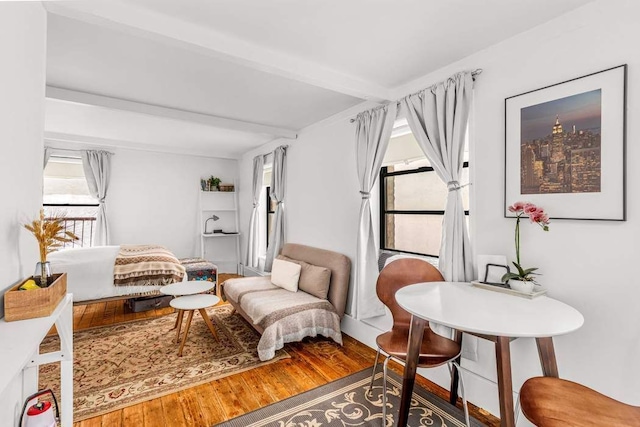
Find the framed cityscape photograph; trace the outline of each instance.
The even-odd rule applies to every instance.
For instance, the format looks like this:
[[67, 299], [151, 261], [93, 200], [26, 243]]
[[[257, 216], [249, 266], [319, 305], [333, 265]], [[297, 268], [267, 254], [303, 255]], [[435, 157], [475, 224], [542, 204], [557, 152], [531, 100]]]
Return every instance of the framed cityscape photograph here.
[[518, 201], [530, 202], [543, 207], [552, 219], [626, 220], [626, 171], [625, 150], [626, 80], [627, 64], [510, 97], [505, 99], [505, 217], [514, 217], [507, 207]]

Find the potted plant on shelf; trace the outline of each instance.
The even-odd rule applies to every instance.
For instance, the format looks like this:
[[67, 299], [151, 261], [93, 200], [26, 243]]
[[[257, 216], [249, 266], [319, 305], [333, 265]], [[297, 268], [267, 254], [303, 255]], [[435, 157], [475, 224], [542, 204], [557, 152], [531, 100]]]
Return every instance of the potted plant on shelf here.
[[502, 281], [509, 284], [512, 289], [523, 292], [531, 292], [536, 283], [535, 278], [537, 267], [529, 268], [522, 268], [520, 258], [520, 222], [521, 218], [527, 216], [531, 222], [537, 224], [545, 231], [549, 231], [549, 218], [543, 209], [531, 203], [523, 202], [516, 202], [507, 209], [516, 214], [515, 239], [516, 261], [513, 263], [518, 272], [509, 272], [502, 276]]
[[213, 176], [209, 177], [210, 191], [218, 191], [218, 187], [221, 181], [221, 179]]
[[48, 279], [51, 275], [49, 262], [47, 260], [47, 255], [61, 247], [67, 242], [71, 242], [79, 239], [75, 234], [65, 229], [63, 216], [55, 216], [46, 218], [43, 209], [40, 209], [39, 218], [31, 222], [22, 225], [32, 233], [38, 242], [40, 259], [36, 266], [36, 277], [39, 272], [40, 287], [45, 287], [49, 286]]

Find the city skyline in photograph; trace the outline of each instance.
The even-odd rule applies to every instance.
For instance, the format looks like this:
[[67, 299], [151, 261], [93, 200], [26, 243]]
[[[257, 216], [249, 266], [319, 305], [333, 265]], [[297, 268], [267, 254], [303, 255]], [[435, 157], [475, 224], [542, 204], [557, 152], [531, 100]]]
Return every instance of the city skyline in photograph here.
[[590, 91], [526, 107], [521, 109], [521, 152], [520, 189], [522, 194], [581, 193], [601, 192], [601, 113], [602, 89]]

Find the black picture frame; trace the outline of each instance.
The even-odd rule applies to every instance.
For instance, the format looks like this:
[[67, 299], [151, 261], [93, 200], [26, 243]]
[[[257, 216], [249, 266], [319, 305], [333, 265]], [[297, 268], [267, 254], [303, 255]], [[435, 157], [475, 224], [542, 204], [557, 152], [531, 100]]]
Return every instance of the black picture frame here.
[[514, 203], [520, 201], [530, 202], [544, 208], [552, 219], [626, 221], [626, 120], [627, 64], [621, 65], [509, 97], [505, 99], [505, 165], [504, 188], [504, 217], [516, 217], [507, 208]]

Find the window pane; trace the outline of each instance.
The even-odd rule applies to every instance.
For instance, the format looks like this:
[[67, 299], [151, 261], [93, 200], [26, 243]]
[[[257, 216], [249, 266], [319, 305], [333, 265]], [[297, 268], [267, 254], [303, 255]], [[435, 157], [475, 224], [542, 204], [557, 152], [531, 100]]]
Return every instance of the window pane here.
[[442, 215], [404, 215], [386, 214], [386, 249], [394, 249], [402, 251], [413, 252], [436, 256], [438, 256], [442, 230]]
[[96, 204], [97, 200], [90, 195], [81, 161], [80, 159], [58, 158], [52, 156], [44, 170], [43, 191], [43, 204]]
[[[401, 251], [412, 252], [435, 256], [438, 256], [441, 242], [442, 230], [442, 223], [444, 216], [439, 215], [385, 214], [386, 226], [385, 249], [393, 249]], [[466, 216], [467, 225], [470, 217]]]
[[[448, 194], [447, 187], [439, 178], [434, 171], [411, 174], [386, 177], [386, 210], [444, 210], [446, 206], [446, 198]], [[463, 202], [463, 206], [465, 210], [469, 210], [469, 189], [467, 185], [460, 190]], [[469, 171], [468, 168], [463, 168], [461, 179], [461, 183], [464, 184], [468, 182]]]

